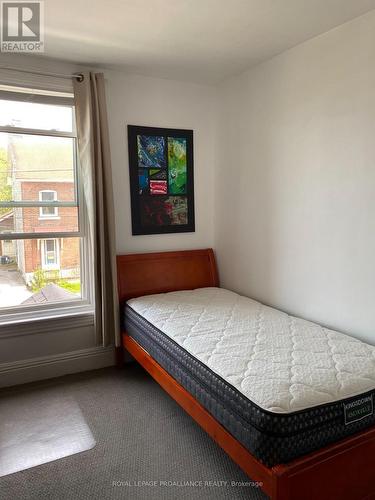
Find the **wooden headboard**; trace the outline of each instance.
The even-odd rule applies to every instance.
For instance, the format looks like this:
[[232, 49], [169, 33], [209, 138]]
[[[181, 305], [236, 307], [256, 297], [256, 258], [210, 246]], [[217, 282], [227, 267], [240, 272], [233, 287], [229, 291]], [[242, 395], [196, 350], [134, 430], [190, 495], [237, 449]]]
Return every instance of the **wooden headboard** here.
[[121, 303], [131, 298], [158, 293], [214, 286], [219, 286], [219, 282], [214, 253], [212, 249], [196, 250], [122, 255], [117, 256], [117, 268], [119, 299]]

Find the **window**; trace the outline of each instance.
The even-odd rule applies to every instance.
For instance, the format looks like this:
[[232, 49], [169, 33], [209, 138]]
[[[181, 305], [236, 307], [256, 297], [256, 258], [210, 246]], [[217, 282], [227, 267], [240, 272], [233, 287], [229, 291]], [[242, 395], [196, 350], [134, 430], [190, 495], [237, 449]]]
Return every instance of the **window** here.
[[46, 317], [50, 314], [66, 314], [67, 309], [75, 314], [79, 311], [92, 311], [91, 304], [90, 267], [86, 226], [86, 208], [83, 203], [82, 188], [77, 153], [73, 95], [65, 93], [53, 93], [23, 89], [19, 92], [0, 85], [0, 312], [0, 323], [25, 318]]
[[59, 269], [59, 253], [58, 240], [54, 239], [46, 239], [42, 241], [42, 265], [43, 269]]
[[[47, 218], [53, 218], [58, 217], [58, 207], [54, 206], [41, 206], [40, 209], [40, 217]], [[39, 192], [39, 200], [43, 202], [50, 202], [57, 201], [57, 192], [52, 190], [44, 190]]]

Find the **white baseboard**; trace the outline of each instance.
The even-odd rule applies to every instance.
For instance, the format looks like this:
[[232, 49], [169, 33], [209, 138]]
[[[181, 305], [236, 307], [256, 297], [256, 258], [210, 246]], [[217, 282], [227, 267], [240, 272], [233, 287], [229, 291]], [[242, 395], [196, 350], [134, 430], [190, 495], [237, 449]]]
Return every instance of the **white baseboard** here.
[[0, 364], [0, 387], [6, 387], [30, 382], [40, 380], [52, 378], [68, 374], [86, 371], [111, 366], [115, 364], [115, 350], [112, 345], [111, 347], [96, 347], [65, 353], [7, 363]]

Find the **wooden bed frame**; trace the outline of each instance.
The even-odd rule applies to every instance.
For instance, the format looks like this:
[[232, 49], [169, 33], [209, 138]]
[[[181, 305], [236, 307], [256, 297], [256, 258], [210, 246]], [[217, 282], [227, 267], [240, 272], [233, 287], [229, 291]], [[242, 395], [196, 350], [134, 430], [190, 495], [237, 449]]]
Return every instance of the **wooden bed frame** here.
[[[253, 481], [261, 482], [263, 491], [274, 500], [344, 500], [375, 499], [375, 426], [291, 462], [269, 468], [262, 464], [241, 444], [187, 391], [170, 375], [132, 338], [123, 332], [123, 346], [179, 405], [213, 438]], [[215, 259], [212, 249], [128, 255], [117, 256], [119, 298], [121, 303], [131, 298], [150, 294], [212, 286], [219, 286], [219, 282]]]

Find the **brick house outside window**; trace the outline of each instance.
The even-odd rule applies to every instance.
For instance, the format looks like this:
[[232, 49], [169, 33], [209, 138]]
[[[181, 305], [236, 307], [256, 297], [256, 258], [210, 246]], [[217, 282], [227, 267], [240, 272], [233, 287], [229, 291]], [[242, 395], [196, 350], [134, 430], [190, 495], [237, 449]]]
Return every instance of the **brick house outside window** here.
[[[75, 185], [73, 175], [71, 148], [62, 144], [40, 145], [34, 149], [32, 144], [27, 142], [23, 143], [22, 138], [10, 135], [8, 143], [8, 159], [10, 163], [11, 181], [14, 200], [71, 201], [74, 197]], [[78, 238], [52, 238], [48, 235], [45, 239], [29, 239], [15, 241], [18, 267], [26, 283], [30, 283], [36, 269], [42, 269], [46, 274], [59, 279], [70, 279], [79, 278], [80, 255]], [[25, 233], [44, 233], [77, 231], [77, 207], [26, 207], [14, 209], [14, 225], [15, 231]]]

